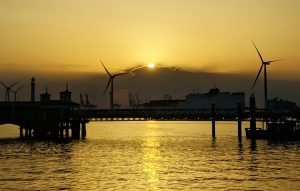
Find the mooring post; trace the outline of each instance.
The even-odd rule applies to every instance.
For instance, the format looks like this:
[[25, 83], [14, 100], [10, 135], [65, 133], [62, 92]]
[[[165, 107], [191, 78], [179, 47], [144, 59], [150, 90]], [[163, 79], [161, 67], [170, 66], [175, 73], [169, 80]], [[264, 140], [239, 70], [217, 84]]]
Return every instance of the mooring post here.
[[70, 125], [71, 131], [71, 138], [74, 139], [75, 139], [76, 135], [76, 131], [75, 133], [76, 130], [75, 123], [73, 120]]
[[59, 138], [62, 139], [64, 138], [64, 131], [63, 126], [63, 122], [59, 122], [58, 126], [59, 130]]
[[238, 103], [237, 113], [238, 119], [238, 139], [241, 140], [242, 136], [242, 104], [240, 103]]
[[86, 138], [86, 123], [84, 122], [82, 122], [81, 129], [81, 138], [84, 139]]
[[250, 135], [252, 139], [255, 139], [256, 135], [256, 103], [254, 94], [253, 93], [250, 97], [250, 119], [251, 117], [250, 122]]
[[25, 137], [28, 138], [28, 134], [29, 132], [28, 128], [25, 128]]
[[65, 132], [66, 138], [69, 138], [69, 129], [70, 125], [69, 122], [66, 122], [65, 127]]
[[23, 138], [23, 128], [24, 127], [20, 126], [20, 138]]
[[215, 117], [216, 118], [215, 114], [216, 116], [215, 105], [216, 104], [212, 104], [211, 107], [211, 113], [212, 127], [212, 137], [215, 138], [215, 119], [216, 121]]
[[59, 127], [59, 122], [56, 122], [55, 125], [55, 129], [54, 127], [55, 133], [55, 139], [60, 138], [59, 136], [60, 134], [60, 127], [59, 129], [60, 125]]
[[80, 122], [78, 121], [73, 121], [71, 125], [72, 125], [71, 130], [72, 128], [72, 139], [76, 139], [76, 140], [80, 139]]
[[29, 131], [29, 137], [32, 137], [32, 128], [30, 126]]

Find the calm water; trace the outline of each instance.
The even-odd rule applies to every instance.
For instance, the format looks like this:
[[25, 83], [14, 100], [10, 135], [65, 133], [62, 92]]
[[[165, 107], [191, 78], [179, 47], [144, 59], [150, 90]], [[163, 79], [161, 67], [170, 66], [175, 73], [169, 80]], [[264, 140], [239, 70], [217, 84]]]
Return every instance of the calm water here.
[[[74, 141], [63, 143], [36, 141], [23, 141], [13, 138], [0, 138], [0, 190], [110, 190], [254, 190], [300, 190], [300, 142], [274, 142], [259, 140], [255, 143], [243, 138], [242, 143], [238, 143], [235, 123], [217, 123], [217, 138], [213, 141], [211, 137], [210, 124], [203, 122], [153, 122], [106, 122], [92, 123], [88, 125], [87, 139], [83, 141]], [[5, 137], [18, 136], [18, 130], [16, 126], [0, 126], [0, 136]]]

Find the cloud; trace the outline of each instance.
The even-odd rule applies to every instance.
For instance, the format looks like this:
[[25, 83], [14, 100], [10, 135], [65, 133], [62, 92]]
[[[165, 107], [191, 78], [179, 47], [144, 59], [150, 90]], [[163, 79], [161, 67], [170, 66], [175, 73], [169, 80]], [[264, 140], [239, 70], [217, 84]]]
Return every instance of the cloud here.
[[[139, 64], [141, 65], [137, 65], [137, 66], [126, 69], [124, 71], [129, 73], [131, 76], [135, 76], [137, 72], [138, 72], [145, 69], [149, 69], [147, 64]], [[166, 66], [160, 63], [156, 63], [158, 64], [155, 64], [155, 69], [169, 69], [171, 71], [184, 70], [181, 67], [177, 66]]]

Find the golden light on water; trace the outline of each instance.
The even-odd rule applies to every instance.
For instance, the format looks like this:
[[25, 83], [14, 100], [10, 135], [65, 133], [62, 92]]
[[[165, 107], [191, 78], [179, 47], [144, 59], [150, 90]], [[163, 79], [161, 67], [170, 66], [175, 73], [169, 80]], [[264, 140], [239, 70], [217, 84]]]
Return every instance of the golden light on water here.
[[159, 135], [158, 137], [159, 132], [157, 128], [157, 124], [150, 123], [152, 124], [148, 124], [145, 130], [144, 135], [145, 139], [143, 141], [142, 145], [144, 154], [143, 159], [143, 171], [145, 172], [147, 179], [148, 185], [151, 190], [158, 190], [159, 180], [159, 173], [160, 173], [162, 169], [161, 162], [162, 157], [159, 149], [160, 145], [160, 143], [158, 139]]

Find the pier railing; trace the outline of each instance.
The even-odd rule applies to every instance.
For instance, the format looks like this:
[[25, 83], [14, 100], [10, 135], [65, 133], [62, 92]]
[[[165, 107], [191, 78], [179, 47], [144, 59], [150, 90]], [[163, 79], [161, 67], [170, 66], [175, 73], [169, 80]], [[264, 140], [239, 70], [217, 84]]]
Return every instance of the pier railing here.
[[[213, 117], [217, 121], [236, 121], [239, 116], [243, 120], [250, 120], [251, 116], [249, 108], [240, 108], [242, 109], [237, 108], [227, 109], [219, 109], [221, 108], [216, 109], [210, 108], [212, 109], [114, 109], [112, 110], [108, 109], [86, 110], [74, 110], [72, 114], [74, 118], [84, 118], [90, 121], [120, 120], [157, 120], [161, 121], [168, 120], [175, 120], [207, 121], [211, 121]], [[256, 109], [256, 116], [257, 120], [268, 118], [279, 118], [284, 116], [287, 117], [293, 117], [293, 115], [289, 113], [275, 113], [267, 110], [261, 109]]]

